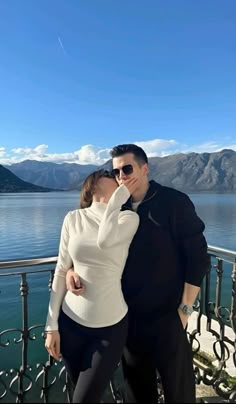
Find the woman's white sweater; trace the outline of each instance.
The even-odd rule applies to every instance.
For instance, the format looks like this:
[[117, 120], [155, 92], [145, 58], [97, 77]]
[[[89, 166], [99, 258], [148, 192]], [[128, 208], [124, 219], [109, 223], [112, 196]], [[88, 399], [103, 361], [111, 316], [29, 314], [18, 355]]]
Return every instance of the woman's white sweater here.
[[[121, 320], [127, 312], [127, 306], [121, 290], [121, 278], [127, 257], [130, 244], [139, 224], [139, 216], [131, 210], [120, 211], [121, 206], [126, 202], [130, 195], [125, 185], [120, 185], [113, 194], [108, 203], [95, 202], [88, 208], [71, 211], [66, 216], [62, 227], [58, 260], [53, 281], [45, 330], [58, 330], [58, 319], [61, 306], [64, 312], [72, 319], [78, 323], [90, 327], [101, 327], [113, 325]], [[65, 279], [67, 270], [73, 266], [85, 289], [82, 295], [77, 296], [66, 289]]]

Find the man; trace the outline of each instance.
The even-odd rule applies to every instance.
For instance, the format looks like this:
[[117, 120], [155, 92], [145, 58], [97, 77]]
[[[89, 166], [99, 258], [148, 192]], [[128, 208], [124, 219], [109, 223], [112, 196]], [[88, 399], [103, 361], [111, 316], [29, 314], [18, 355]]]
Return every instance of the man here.
[[[131, 197], [121, 209], [135, 209], [140, 217], [140, 224], [137, 232], [131, 244], [122, 280], [122, 289], [129, 308], [129, 329], [127, 341], [122, 360], [124, 375], [126, 383], [127, 402], [142, 402], [153, 403], [157, 402], [157, 384], [156, 370], [160, 374], [165, 396], [165, 402], [174, 402], [195, 403], [195, 384], [193, 368], [191, 347], [188, 341], [185, 329], [190, 315], [193, 311], [192, 307], [209, 264], [206, 241], [203, 235], [204, 225], [197, 215], [193, 204], [187, 195], [174, 189], [163, 186], [153, 181], [148, 181], [148, 160], [144, 150], [133, 144], [115, 146], [111, 151], [113, 162], [113, 172], [119, 185], [126, 179], [134, 177], [138, 179], [136, 188]], [[75, 286], [76, 277], [70, 272], [67, 276], [68, 289], [76, 293]]]

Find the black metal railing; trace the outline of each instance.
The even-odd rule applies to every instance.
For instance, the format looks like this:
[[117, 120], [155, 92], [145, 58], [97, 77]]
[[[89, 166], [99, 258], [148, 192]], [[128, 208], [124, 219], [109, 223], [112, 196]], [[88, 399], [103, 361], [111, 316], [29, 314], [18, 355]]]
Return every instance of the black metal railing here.
[[[196, 302], [195, 325], [188, 330], [188, 336], [193, 348], [196, 379], [197, 384], [203, 383], [208, 386], [212, 386], [216, 394], [223, 399], [229, 402], [236, 402], [236, 252], [220, 248], [209, 246], [208, 251], [211, 258], [211, 264], [203, 282], [199, 296]], [[202, 345], [201, 339], [204, 334], [206, 342]]]
[[[55, 362], [47, 353], [44, 347], [44, 322], [46, 318], [49, 296], [53, 278], [54, 269], [57, 257], [44, 258], [4, 262], [0, 262], [0, 399], [2, 403], [16, 402], [20, 403], [29, 402], [70, 402], [71, 389], [65, 368], [61, 362]], [[208, 250], [211, 260], [211, 266], [205, 278], [195, 306], [195, 312], [188, 326], [188, 335], [194, 355], [194, 365], [197, 385], [211, 386], [217, 395], [228, 402], [236, 402], [236, 252], [215, 247], [209, 245]], [[104, 402], [123, 402], [122, 379], [122, 371], [118, 368], [104, 397]], [[159, 384], [160, 402], [164, 402], [161, 385]]]

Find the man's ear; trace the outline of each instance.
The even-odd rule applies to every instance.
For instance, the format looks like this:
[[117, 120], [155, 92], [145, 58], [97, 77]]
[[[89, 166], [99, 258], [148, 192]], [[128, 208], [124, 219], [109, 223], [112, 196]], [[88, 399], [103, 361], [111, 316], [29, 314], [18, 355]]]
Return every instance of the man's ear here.
[[149, 173], [149, 166], [146, 162], [143, 166], [143, 171], [144, 175], [148, 175]]

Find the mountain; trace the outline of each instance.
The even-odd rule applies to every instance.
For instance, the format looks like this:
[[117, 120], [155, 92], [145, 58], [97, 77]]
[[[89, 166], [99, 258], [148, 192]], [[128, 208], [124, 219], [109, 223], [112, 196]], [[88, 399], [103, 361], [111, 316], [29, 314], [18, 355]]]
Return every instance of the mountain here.
[[98, 167], [94, 165], [81, 165], [73, 163], [74, 164], [65, 163], [61, 164], [57, 164], [52, 162], [43, 162], [31, 160], [26, 160], [22, 162], [6, 166], [5, 167], [7, 168], [24, 181], [28, 181], [36, 185], [49, 188], [56, 189], [68, 190], [76, 188], [78, 183], [79, 183], [91, 172]]
[[[164, 185], [176, 188], [185, 192], [236, 192], [236, 152], [232, 150], [226, 149], [219, 152], [209, 153], [200, 153], [176, 154], [163, 157], [153, 157], [149, 158], [149, 164], [150, 172], [149, 177]], [[112, 164], [110, 159], [102, 166], [84, 165], [70, 164], [66, 163], [62, 164], [28, 161], [12, 165], [7, 167], [22, 179], [27, 180], [37, 185], [47, 186], [51, 188], [70, 189], [80, 189], [82, 182], [89, 173], [100, 168], [111, 169]]]
[[219, 152], [211, 153], [199, 153], [178, 154], [167, 156], [162, 158], [158, 157], [150, 158], [149, 162], [150, 168], [150, 178], [155, 179], [162, 184], [187, 192], [236, 192], [236, 151], [226, 149]]
[[17, 192], [47, 192], [52, 191], [51, 189], [40, 187], [30, 183], [22, 180], [15, 175], [9, 170], [1, 165], [0, 166], [0, 193]]
[[[149, 178], [155, 180], [163, 185], [169, 186], [185, 192], [236, 192], [236, 152], [232, 150], [226, 149], [219, 152], [211, 153], [193, 153], [183, 154], [183, 153], [171, 155], [164, 157], [153, 157], [149, 158]], [[111, 159], [102, 166], [102, 167], [109, 170], [112, 166]]]

